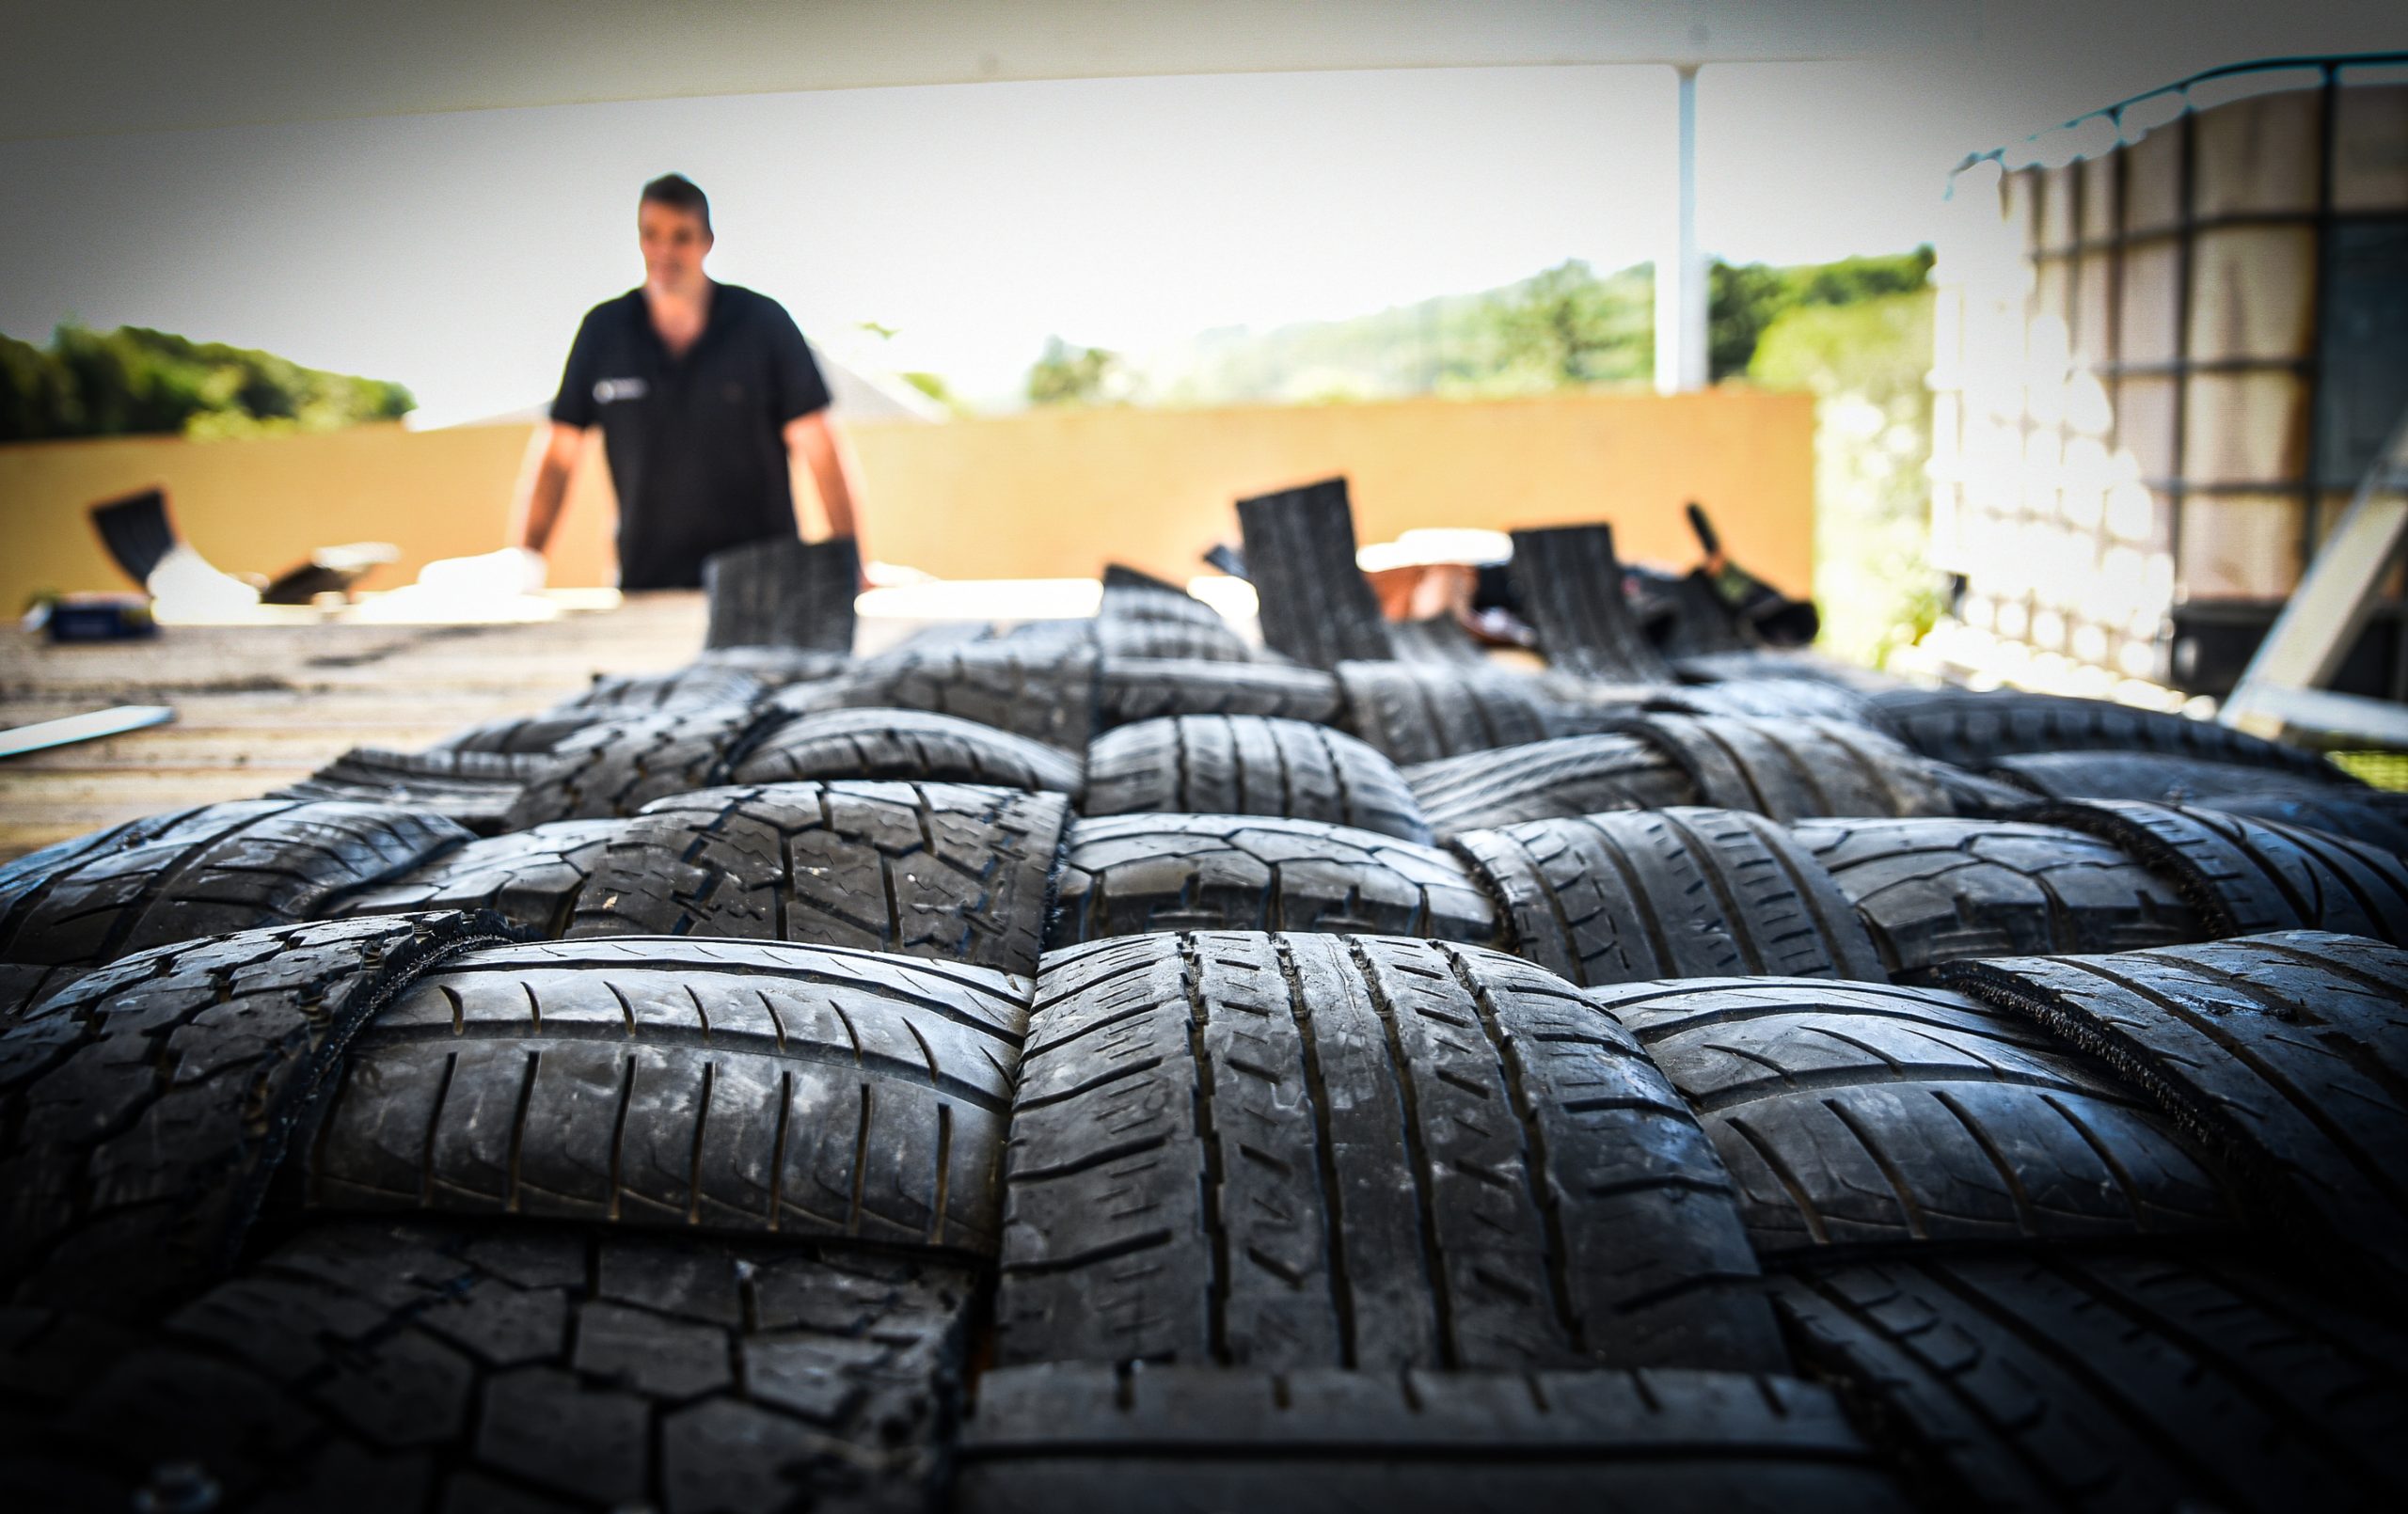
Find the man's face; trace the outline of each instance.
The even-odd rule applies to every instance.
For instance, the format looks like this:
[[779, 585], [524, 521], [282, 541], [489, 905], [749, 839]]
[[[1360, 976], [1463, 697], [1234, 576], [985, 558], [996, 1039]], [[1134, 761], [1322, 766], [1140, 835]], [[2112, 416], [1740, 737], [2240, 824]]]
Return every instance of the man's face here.
[[694, 212], [645, 199], [639, 207], [639, 235], [648, 283], [663, 289], [689, 289], [700, 278], [702, 262], [713, 244], [713, 238], [705, 229], [700, 216]]

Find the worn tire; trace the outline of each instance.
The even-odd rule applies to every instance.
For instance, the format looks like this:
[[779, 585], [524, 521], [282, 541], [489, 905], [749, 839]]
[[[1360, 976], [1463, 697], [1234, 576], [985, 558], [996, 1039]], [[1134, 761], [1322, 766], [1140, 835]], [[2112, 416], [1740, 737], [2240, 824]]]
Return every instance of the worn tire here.
[[2408, 1493], [2408, 1387], [2399, 1366], [2408, 1344], [2398, 1330], [2274, 1270], [2189, 1250], [2179, 1260], [2149, 1254], [2058, 1250], [2035, 1254], [1871, 1264], [1814, 1270], [1782, 1285], [1777, 1298], [1802, 1352], [1879, 1422], [1923, 1477], [1925, 1506], [2032, 1511], [2216, 1508], [2277, 1514], [2298, 1508], [2392, 1508]]
[[1652, 714], [1624, 722], [1630, 732], [1653, 742], [1688, 773], [1703, 804], [1751, 812], [1781, 821], [1823, 816], [1955, 815], [1958, 806], [1927, 763], [1887, 735], [1846, 721], [1811, 718], [1779, 718]]
[[992, 1254], [1000, 1224], [999, 1162], [1031, 983], [987, 970], [825, 947], [644, 938], [524, 945], [465, 954], [398, 996], [355, 1041], [347, 1069], [294, 1166], [300, 1203], [331, 1209], [426, 1209], [641, 1227], [774, 1233]]
[[1385, 659], [1393, 654], [1387, 630], [1376, 596], [1355, 562], [1356, 544], [1346, 481], [1341, 477], [1237, 501], [1246, 571], [1258, 595], [1259, 623], [1266, 646], [1310, 667], [1334, 670], [1341, 661]]
[[307, 779], [272, 792], [268, 797], [392, 805], [452, 820], [477, 835], [492, 835], [514, 827], [514, 813], [529, 790], [553, 770], [557, 760], [543, 754], [443, 750], [411, 754], [361, 747], [345, 753]]
[[1140, 722], [1110, 731], [1092, 743], [1087, 755], [1088, 787], [1081, 809], [1090, 816], [1158, 812], [1276, 815], [1349, 826], [1426, 844], [1432, 838], [1417, 801], [1395, 765], [1354, 737], [1313, 723], [1258, 717], [1189, 716]]
[[1336, 680], [1320, 670], [1275, 663], [1113, 656], [1104, 661], [1100, 674], [1097, 722], [1104, 730], [1141, 720], [1194, 715], [1244, 715], [1328, 723], [1338, 718], [1341, 701]]
[[1451, 841], [1502, 907], [1512, 951], [1576, 984], [1591, 986], [1652, 979], [1734, 976], [1816, 977], [1880, 981], [1886, 976], [1870, 936], [1824, 870], [1777, 825], [1745, 812], [1686, 807], [1527, 822], [1508, 828], [1458, 833]]
[[1090, 639], [1022, 641], [1008, 639], [963, 643], [919, 651], [904, 649], [858, 663], [848, 674], [816, 684], [795, 686], [772, 697], [771, 706], [791, 716], [850, 708], [906, 709], [959, 717], [1072, 752], [1083, 752], [1094, 730], [1098, 655]]
[[2243, 939], [2098, 957], [2008, 957], [1940, 969], [1941, 983], [2038, 1023], [2111, 1064], [2200, 1137], [2272, 1204], [2311, 1233], [2321, 1229], [2335, 1253], [2359, 1254], [2370, 1274], [2397, 1294], [2408, 1285], [2408, 1208], [2396, 1177], [2408, 1164], [2408, 951], [2358, 938], [2284, 931]]
[[1567, 1514], [1573, 1510], [1644, 1509], [1658, 1514], [1723, 1514], [1745, 1508], [1902, 1510], [1908, 1506], [1829, 1389], [1789, 1378], [1671, 1370], [1529, 1373], [1275, 1371], [1141, 1364], [1132, 1371], [1078, 1364], [995, 1369], [980, 1379], [976, 1410], [965, 1426], [955, 1506], [965, 1514], [1063, 1514], [1113, 1509], [1314, 1514], [1336, 1508], [1375, 1508], [1394, 1514]]
[[1735, 1182], [1749, 1232], [1760, 1256], [1786, 1259], [1821, 1252], [2092, 1240], [2241, 1229], [2242, 1198], [2219, 1161], [2111, 1069], [2025, 1021], [1948, 992], [1783, 980], [1641, 985], [1592, 996], [1624, 1023], [1697, 1113]]
[[1513, 531], [1510, 573], [1522, 615], [1530, 623], [1551, 668], [1575, 677], [1612, 683], [1669, 683], [1672, 669], [1647, 638], [1630, 609], [1610, 526], [1599, 523]]
[[1461, 862], [1446, 852], [1377, 833], [1318, 822], [1264, 816], [1133, 814], [1073, 822], [1057, 885], [1057, 906], [1046, 938], [1049, 951], [1105, 938], [1182, 930], [1277, 930], [1407, 936], [1488, 945], [1499, 929], [1495, 906]]
[[1988, 774], [2041, 797], [2073, 799], [2125, 799], [2218, 806], [2227, 797], [2270, 796], [2350, 798], [2372, 793], [2366, 788], [2330, 779], [2232, 762], [2153, 752], [2067, 751], [2007, 754], [1988, 761]]
[[1442, 836], [1536, 820], [1621, 810], [1648, 810], [1699, 802], [1694, 781], [1660, 747], [1632, 734], [1612, 733], [1563, 738], [1461, 755], [1403, 769], [1405, 778], [1434, 832]]
[[2109, 841], [2167, 877], [2198, 910], [2210, 935], [2234, 936], [2297, 928], [2369, 936], [2397, 944], [2408, 944], [2408, 859], [2341, 836], [2204, 810], [2128, 801], [2057, 802], [2030, 810], [2033, 818], [2071, 828]]
[[[578, 713], [622, 718], [699, 709], [716, 705], [754, 703], [768, 692], [768, 685], [746, 670], [699, 658], [679, 669], [650, 675], [597, 675], [588, 689], [554, 706], [547, 714], [558, 716]], [[841, 665], [841, 658], [829, 658], [831, 665]]]
[[355, 1035], [382, 1007], [450, 955], [506, 938], [507, 926], [491, 918], [441, 914], [262, 929], [152, 949], [102, 968], [52, 993], [0, 1037], [0, 1298], [136, 1320], [219, 1275], [234, 1257], [298, 1128], [307, 1124]]
[[1784, 719], [1800, 717], [1843, 721], [1889, 734], [1888, 728], [1878, 711], [1863, 694], [1838, 685], [1803, 678], [1766, 678], [1695, 685], [1666, 689], [1649, 700], [1649, 708], [1672, 713]]
[[726, 783], [730, 766], [760, 732], [780, 722], [779, 713], [740, 706], [713, 706], [695, 711], [665, 713], [598, 728], [565, 741], [510, 806], [501, 828], [515, 831], [552, 821], [628, 816], [657, 799]]
[[581, 891], [627, 822], [614, 818], [553, 822], [476, 841], [400, 875], [345, 896], [330, 913], [339, 919], [441, 909], [490, 910], [535, 935], [553, 938], [568, 933]]
[[401, 807], [326, 801], [261, 799], [213, 804], [135, 821], [27, 855], [0, 869], [0, 961], [53, 967], [90, 967], [150, 948], [249, 929], [290, 924], [322, 917], [346, 893], [376, 884], [472, 841], [471, 833], [450, 820]]
[[1980, 770], [2011, 754], [2084, 751], [2157, 752], [2328, 778], [2339, 782], [2353, 782], [2321, 756], [2209, 721], [2095, 700], [2023, 692], [1901, 689], [1873, 695], [1872, 700], [1907, 745], [1937, 760]]
[[1920, 972], [1941, 962], [1991, 955], [2106, 953], [2200, 940], [2214, 934], [2177, 887], [2111, 844], [2062, 826], [1917, 818], [1802, 820], [1791, 828], [1799, 844], [1824, 866], [1870, 932], [1883, 963], [1893, 974]]
[[1470, 753], [1610, 730], [1638, 710], [1636, 704], [1575, 702], [1557, 695], [1536, 677], [1503, 670], [1388, 661], [1341, 663], [1337, 671], [1348, 729], [1400, 765], [1429, 763]]
[[754, 738], [733, 762], [729, 781], [740, 783], [858, 780], [958, 782], [1078, 795], [1083, 785], [1081, 760], [1038, 741], [956, 717], [907, 710], [848, 709], [796, 718]]
[[1514, 958], [1426, 940], [1207, 933], [1109, 942], [1048, 957], [1014, 1104], [998, 1314], [999, 1364], [1149, 1362], [1270, 1369], [1531, 1369], [1596, 1365], [1785, 1371], [1722, 1170], [1686, 1108], [1619, 1026], [1563, 982]]
[[663, 1514], [767, 1514], [798, 1508], [922, 1509], [938, 1496], [960, 1375], [974, 1279], [957, 1263], [685, 1237], [592, 1236], [558, 1228], [414, 1221], [330, 1220], [300, 1227], [155, 1327], [125, 1332], [58, 1313], [13, 1320], [0, 1372], [19, 1393], [13, 1427], [27, 1444], [0, 1457], [24, 1508], [107, 1510], [205, 1508], [511, 1511], [657, 1508]]
[[860, 590], [862, 567], [858, 544], [852, 537], [835, 537], [814, 544], [787, 536], [729, 547], [710, 555], [701, 563], [701, 578], [709, 609], [705, 643], [706, 649], [758, 648], [804, 649], [844, 655], [851, 653], [856, 630], [856, 596]]

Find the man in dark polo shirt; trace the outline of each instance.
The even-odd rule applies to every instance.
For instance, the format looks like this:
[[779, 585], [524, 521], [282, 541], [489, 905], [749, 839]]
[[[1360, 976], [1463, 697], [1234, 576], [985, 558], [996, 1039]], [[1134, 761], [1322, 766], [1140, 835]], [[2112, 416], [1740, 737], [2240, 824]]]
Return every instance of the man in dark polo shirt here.
[[830, 392], [801, 332], [779, 303], [747, 289], [713, 282], [701, 268], [713, 244], [706, 197], [690, 181], [673, 173], [644, 185], [639, 203], [639, 232], [646, 276], [642, 286], [595, 307], [585, 316], [573, 344], [537, 465], [522, 486], [513, 516], [512, 540], [527, 586], [541, 585], [543, 554], [558, 522], [587, 428], [599, 424], [619, 505], [620, 587], [634, 590], [697, 587], [704, 559], [728, 546], [797, 534], [789, 460], [799, 456], [809, 467], [834, 536], [858, 539], [858, 491], [848, 449], [828, 418]]

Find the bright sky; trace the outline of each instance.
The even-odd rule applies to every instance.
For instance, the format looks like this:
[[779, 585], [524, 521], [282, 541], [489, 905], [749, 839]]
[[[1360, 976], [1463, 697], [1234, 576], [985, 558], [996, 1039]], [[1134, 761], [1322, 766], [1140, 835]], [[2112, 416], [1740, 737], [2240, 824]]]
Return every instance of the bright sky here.
[[[581, 311], [641, 278], [632, 228], [636, 186], [656, 172], [685, 171], [711, 193], [720, 244], [710, 272], [781, 298], [825, 349], [876, 368], [933, 370], [975, 399], [1008, 400], [1047, 335], [1138, 353], [1210, 327], [1339, 317], [1505, 282], [1575, 256], [1607, 270], [1655, 256], [1671, 218], [1674, 85], [1663, 68], [1564, 68], [1016, 83], [600, 104], [0, 145], [0, 202], [10, 209], [0, 332], [41, 341], [59, 320], [150, 325], [410, 385], [429, 424], [513, 411], [548, 398]], [[1945, 172], [1964, 154], [2217, 61], [2278, 50], [2291, 34], [2263, 20], [2227, 39], [2132, 26], [2088, 49], [2060, 34], [2095, 11], [2062, 0], [2029, 0], [2019, 8], [2061, 33], [2001, 32], [1995, 5], [1980, 54], [1942, 67], [1904, 63], [1713, 66], [1700, 87], [1701, 238], [1707, 251], [1734, 260], [1793, 262], [1907, 248], [1936, 234]], [[900, 330], [883, 343], [857, 329], [865, 321]]]

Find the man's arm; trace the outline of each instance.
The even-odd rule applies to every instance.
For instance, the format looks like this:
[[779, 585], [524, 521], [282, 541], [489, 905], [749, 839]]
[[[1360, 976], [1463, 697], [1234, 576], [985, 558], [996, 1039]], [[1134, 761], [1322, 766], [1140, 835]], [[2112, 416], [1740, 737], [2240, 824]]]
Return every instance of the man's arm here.
[[790, 460], [798, 457], [806, 464], [833, 536], [853, 538], [864, 562], [869, 558], [861, 528], [861, 495], [857, 469], [848, 446], [823, 408], [787, 422], [782, 431]]
[[510, 531], [511, 545], [540, 555], [545, 552], [565, 505], [567, 490], [584, 444], [584, 430], [579, 427], [552, 420], [531, 439], [527, 465], [523, 470], [514, 504]]

